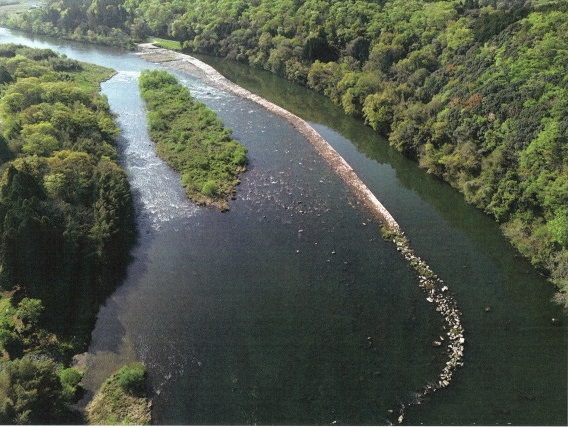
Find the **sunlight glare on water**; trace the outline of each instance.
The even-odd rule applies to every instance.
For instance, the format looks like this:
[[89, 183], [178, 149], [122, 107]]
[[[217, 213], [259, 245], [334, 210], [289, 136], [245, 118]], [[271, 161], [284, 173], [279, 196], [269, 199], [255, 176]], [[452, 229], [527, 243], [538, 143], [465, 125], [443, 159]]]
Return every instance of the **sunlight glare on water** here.
[[113, 106], [113, 112], [118, 115], [117, 120], [122, 130], [121, 144], [123, 151], [124, 162], [128, 171], [132, 189], [137, 195], [145, 213], [153, 228], [158, 229], [164, 223], [176, 218], [192, 216], [198, 208], [188, 202], [184, 192], [180, 190], [179, 175], [155, 155], [154, 145], [145, 126], [146, 112], [139, 96], [137, 79], [140, 73], [135, 71], [123, 71], [117, 73], [113, 78], [103, 84], [103, 90]]

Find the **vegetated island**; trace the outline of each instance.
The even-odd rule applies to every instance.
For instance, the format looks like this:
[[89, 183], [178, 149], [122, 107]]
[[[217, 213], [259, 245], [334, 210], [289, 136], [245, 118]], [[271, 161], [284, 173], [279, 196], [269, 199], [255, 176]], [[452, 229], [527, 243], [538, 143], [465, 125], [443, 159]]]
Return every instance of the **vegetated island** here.
[[142, 97], [146, 103], [148, 111], [148, 122], [151, 138], [155, 141], [157, 153], [175, 170], [181, 173], [182, 184], [190, 200], [198, 204], [217, 207], [223, 211], [228, 210], [228, 198], [235, 195], [235, 188], [239, 183], [239, 174], [245, 171], [248, 160], [246, 156], [246, 148], [231, 138], [232, 132], [223, 125], [214, 112], [192, 97], [189, 90], [180, 84], [174, 76], [165, 71], [157, 70], [144, 70], [141, 74], [139, 81]]
[[134, 220], [132, 199], [126, 173], [117, 163], [118, 155], [115, 145], [119, 132], [106, 100], [100, 93], [100, 83], [113, 75], [113, 70], [72, 60], [47, 49], [37, 49], [11, 44], [0, 46], [0, 355], [0, 424], [81, 424], [83, 416], [71, 408], [80, 396], [82, 372], [70, 366], [73, 354], [85, 351], [99, 306], [121, 282], [128, 263], [130, 249], [134, 239]]

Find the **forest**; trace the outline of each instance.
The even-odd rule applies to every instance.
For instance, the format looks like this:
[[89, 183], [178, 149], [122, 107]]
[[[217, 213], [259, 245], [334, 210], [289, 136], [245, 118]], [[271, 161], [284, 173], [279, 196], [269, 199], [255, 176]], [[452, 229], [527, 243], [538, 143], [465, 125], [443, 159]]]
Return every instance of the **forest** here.
[[240, 173], [245, 171], [248, 162], [245, 147], [231, 138], [231, 131], [225, 127], [213, 111], [192, 97], [189, 90], [177, 82], [176, 78], [167, 72], [156, 70], [144, 70], [139, 79], [139, 86], [148, 111], [148, 124], [151, 136], [156, 144], [156, 152], [175, 170], [180, 172], [182, 184], [188, 196], [194, 203], [217, 207], [222, 210], [228, 210], [228, 199], [234, 192], [239, 182], [238, 177]]
[[[405, 155], [416, 160], [427, 172], [440, 177], [461, 192], [467, 201], [493, 217], [516, 248], [562, 290], [568, 289], [568, 24], [568, 3], [561, 0], [465, 0], [432, 1], [418, 0], [251, 0], [165, 0], [47, 0], [44, 7], [10, 18], [6, 26], [75, 39], [126, 46], [152, 35], [179, 41], [186, 51], [231, 58], [254, 65], [325, 94], [348, 114], [358, 117]], [[567, 294], [560, 292], [557, 299], [568, 306]]]
[[72, 354], [85, 351], [99, 306], [121, 281], [128, 263], [129, 250], [134, 240], [133, 204], [126, 174], [117, 162], [118, 154], [115, 145], [119, 132], [105, 98], [99, 94], [100, 83], [113, 75], [111, 70], [71, 60], [48, 49], [34, 49], [17, 45], [0, 45], [0, 268], [0, 423], [77, 423], [78, 419], [67, 405], [76, 401], [81, 372], [68, 367]]

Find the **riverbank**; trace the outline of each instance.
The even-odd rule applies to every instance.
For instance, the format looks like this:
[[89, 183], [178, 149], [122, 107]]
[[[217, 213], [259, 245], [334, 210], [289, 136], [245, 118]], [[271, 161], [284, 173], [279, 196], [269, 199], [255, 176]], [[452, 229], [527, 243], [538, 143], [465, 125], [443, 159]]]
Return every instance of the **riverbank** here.
[[143, 59], [179, 70], [199, 74], [214, 86], [256, 103], [289, 122], [314, 146], [319, 154], [329, 163], [332, 168], [347, 184], [360, 201], [366, 204], [382, 224], [383, 236], [394, 243], [405, 259], [417, 273], [419, 287], [424, 290], [427, 301], [434, 305], [436, 311], [442, 316], [444, 323], [443, 329], [438, 339], [432, 342], [433, 346], [447, 346], [447, 360], [437, 380], [429, 383], [412, 395], [410, 399], [401, 403], [398, 409], [390, 411], [393, 422], [403, 423], [405, 411], [409, 405], [422, 403], [425, 397], [436, 390], [449, 386], [457, 369], [463, 365], [465, 340], [460, 311], [455, 298], [444, 283], [419, 256], [415, 254], [408, 239], [395, 219], [370, 190], [338, 152], [312, 127], [298, 116], [239, 86], [224, 77], [212, 67], [189, 55], [178, 53], [146, 43], [138, 46], [138, 53]]

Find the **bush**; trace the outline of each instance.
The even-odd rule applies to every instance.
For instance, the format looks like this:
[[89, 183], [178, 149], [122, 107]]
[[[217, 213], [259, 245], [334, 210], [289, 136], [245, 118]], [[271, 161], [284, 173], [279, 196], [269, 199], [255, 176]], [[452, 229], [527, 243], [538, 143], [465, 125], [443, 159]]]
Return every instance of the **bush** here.
[[136, 395], [143, 395], [145, 390], [145, 378], [146, 370], [142, 363], [135, 363], [122, 367], [117, 373], [117, 382], [123, 391]]
[[217, 187], [216, 183], [213, 181], [207, 181], [203, 186], [201, 190], [201, 192], [205, 195], [210, 197], [216, 195], [218, 190]]
[[83, 374], [74, 368], [67, 368], [62, 370], [58, 373], [60, 381], [63, 388], [63, 396], [68, 402], [72, 402], [77, 395], [79, 388], [79, 384], [82, 379]]

